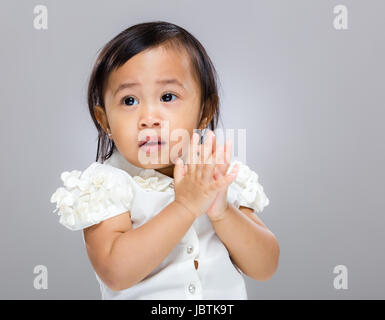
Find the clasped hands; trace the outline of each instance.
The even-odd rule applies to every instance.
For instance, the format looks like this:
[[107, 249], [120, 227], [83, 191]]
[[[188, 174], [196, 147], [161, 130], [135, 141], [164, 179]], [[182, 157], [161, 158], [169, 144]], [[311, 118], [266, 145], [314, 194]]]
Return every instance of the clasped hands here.
[[231, 162], [232, 145], [231, 140], [227, 140], [224, 146], [216, 143], [216, 138], [214, 132], [209, 129], [205, 142], [199, 145], [199, 134], [194, 132], [189, 145], [186, 164], [179, 157], [175, 162], [174, 174], [175, 184], [175, 200], [181, 203], [193, 213], [195, 217], [199, 217], [201, 214], [206, 213], [211, 221], [218, 221], [224, 218], [229, 205], [227, 201], [227, 193], [228, 187], [236, 178], [239, 168], [236, 163], [227, 175], [226, 174]]

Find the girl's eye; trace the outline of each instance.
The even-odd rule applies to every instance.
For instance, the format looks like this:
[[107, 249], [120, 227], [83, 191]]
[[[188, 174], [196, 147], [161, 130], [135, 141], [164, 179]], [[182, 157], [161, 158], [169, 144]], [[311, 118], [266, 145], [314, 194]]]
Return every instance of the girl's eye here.
[[170, 102], [172, 100], [168, 100], [173, 96], [178, 97], [174, 94], [170, 93], [167, 93], [163, 95], [162, 98], [165, 97], [166, 97], [166, 102]]
[[126, 105], [132, 106], [134, 104], [130, 104], [135, 100], [136, 100], [136, 99], [130, 96], [127, 96], [122, 99], [122, 103]]
[[[138, 101], [133, 97], [131, 96], [127, 96], [123, 98], [121, 102], [126, 105], [131, 106], [135, 105], [134, 101]], [[173, 101], [172, 98], [172, 96], [177, 97], [175, 94], [169, 93], [167, 93], [163, 95], [162, 98], [165, 98], [166, 101], [164, 102], [169, 102]]]

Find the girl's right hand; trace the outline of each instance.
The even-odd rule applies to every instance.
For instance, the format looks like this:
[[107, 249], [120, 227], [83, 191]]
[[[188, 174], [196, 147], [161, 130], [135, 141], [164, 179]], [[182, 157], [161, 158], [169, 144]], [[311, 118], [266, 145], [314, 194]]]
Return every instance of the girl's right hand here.
[[[199, 135], [193, 132], [188, 150], [187, 170], [182, 159], [178, 158], [175, 163], [174, 172], [174, 180], [175, 200], [186, 208], [197, 218], [208, 210], [219, 192], [225, 189], [232, 183], [236, 176], [230, 172], [228, 175], [224, 175], [216, 181], [214, 174], [214, 169], [216, 165], [216, 149], [206, 147], [210, 139], [213, 139], [213, 132], [210, 130], [207, 138], [201, 146], [199, 143]], [[196, 154], [199, 150], [199, 155]], [[202, 153], [204, 149], [205, 154]]]

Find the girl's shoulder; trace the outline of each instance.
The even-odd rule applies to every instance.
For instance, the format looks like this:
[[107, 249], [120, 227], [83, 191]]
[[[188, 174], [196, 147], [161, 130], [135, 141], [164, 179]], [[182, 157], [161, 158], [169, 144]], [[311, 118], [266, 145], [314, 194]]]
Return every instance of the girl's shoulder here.
[[125, 171], [105, 163], [93, 162], [83, 172], [79, 170], [65, 171], [60, 174], [62, 185], [55, 190], [50, 199], [50, 203], [56, 203], [56, 209], [52, 212], [56, 212], [60, 217], [59, 222], [70, 230], [79, 230], [90, 226], [117, 215], [131, 210], [134, 196], [134, 189], [132, 183], [132, 177]]
[[238, 173], [236, 178], [230, 185], [229, 190], [230, 202], [239, 209], [240, 206], [244, 206], [252, 209], [256, 212], [262, 212], [265, 207], [269, 205], [269, 200], [265, 193], [263, 186], [259, 183], [259, 175], [247, 165], [243, 162], [239, 160], [232, 160], [228, 169], [227, 174], [231, 171], [234, 165], [237, 164], [239, 168]]

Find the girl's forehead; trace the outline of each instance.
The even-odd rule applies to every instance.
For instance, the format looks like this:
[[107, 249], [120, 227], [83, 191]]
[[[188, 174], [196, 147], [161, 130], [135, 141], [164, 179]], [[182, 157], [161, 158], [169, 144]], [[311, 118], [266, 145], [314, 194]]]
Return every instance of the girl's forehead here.
[[196, 84], [189, 56], [183, 50], [179, 51], [172, 48], [160, 48], [156, 48], [148, 49], [139, 53], [128, 60], [120, 67], [111, 72], [108, 81], [108, 87], [115, 92], [122, 84], [127, 83], [134, 84], [139, 87], [148, 84], [161, 85], [167, 84], [166, 80], [176, 80], [168, 83], [182, 86], [185, 90], [192, 89]]
[[132, 57], [123, 64], [120, 68], [116, 69], [114, 73], [117, 77], [122, 76], [128, 77], [127, 76], [155, 78], [167, 75], [179, 76], [179, 78], [186, 77], [190, 68], [190, 63], [188, 57], [182, 52], [176, 52], [176, 50], [170, 49], [153, 48], [141, 52]]

